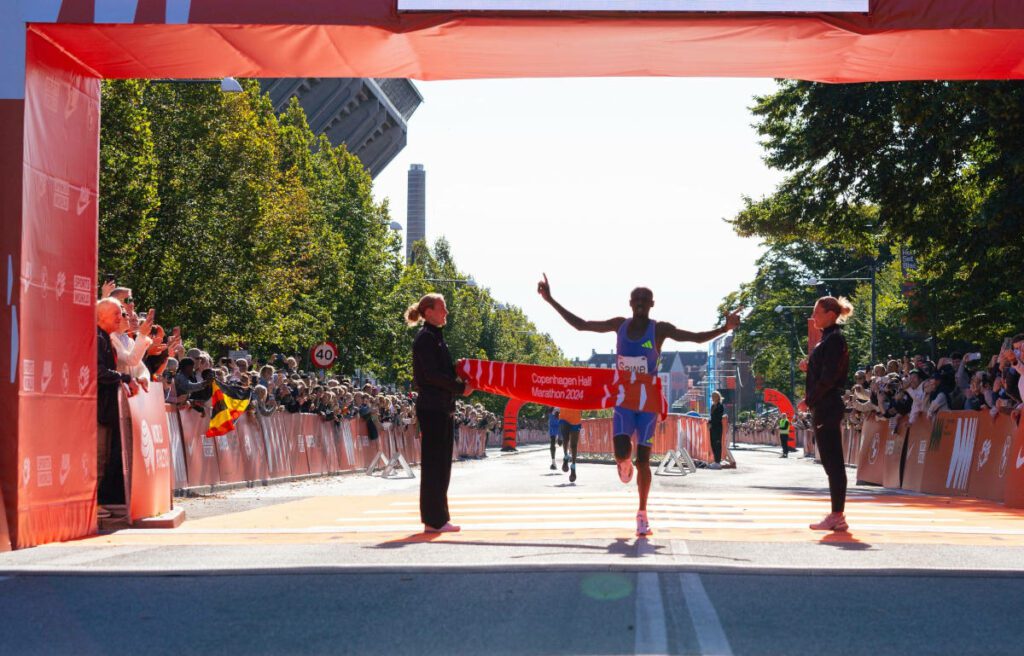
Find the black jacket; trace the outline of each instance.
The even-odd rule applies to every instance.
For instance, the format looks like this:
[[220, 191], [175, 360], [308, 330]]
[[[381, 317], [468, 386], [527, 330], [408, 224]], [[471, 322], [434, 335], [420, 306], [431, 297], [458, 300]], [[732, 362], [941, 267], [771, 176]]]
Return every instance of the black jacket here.
[[711, 406], [711, 409], [709, 423], [710, 430], [713, 432], [721, 432], [723, 429], [724, 407], [722, 403], [716, 403]]
[[116, 369], [116, 360], [110, 340], [110, 335], [97, 326], [98, 366], [97, 416], [98, 424], [110, 426], [116, 425], [119, 419], [118, 396], [120, 384], [131, 382], [131, 376], [127, 374], [121, 374]]
[[455, 406], [455, 396], [464, 394], [465, 384], [456, 378], [454, 365], [441, 329], [425, 323], [416, 336], [413, 345], [413, 382], [418, 394], [416, 405], [418, 409], [451, 412]]
[[809, 357], [807, 375], [805, 403], [812, 410], [831, 397], [841, 398], [848, 374], [849, 356], [846, 342], [839, 325], [833, 325], [823, 331], [822, 338]]

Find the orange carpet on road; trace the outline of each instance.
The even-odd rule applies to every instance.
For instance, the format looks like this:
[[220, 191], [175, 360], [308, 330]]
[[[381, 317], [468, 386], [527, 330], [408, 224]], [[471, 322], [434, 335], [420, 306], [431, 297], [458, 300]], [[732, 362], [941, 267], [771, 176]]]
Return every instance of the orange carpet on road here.
[[[428, 541], [521, 542], [627, 538], [633, 536], [636, 495], [625, 492], [618, 494], [572, 494], [553, 500], [550, 495], [483, 495], [450, 498], [453, 521], [462, 525], [462, 533], [426, 536], [422, 533], [416, 496], [359, 497], [311, 497], [251, 510], [188, 521], [172, 531], [130, 529], [69, 544], [154, 545], [296, 544], [334, 542], [367, 543]], [[648, 510], [655, 540], [695, 540], [757, 542], [828, 542], [994, 546], [1024, 546], [1024, 512], [982, 501], [921, 496], [854, 497], [848, 501], [847, 512], [851, 532], [834, 534], [810, 531], [806, 526], [829, 511], [828, 497], [789, 495], [785, 496], [737, 495], [700, 497], [662, 494], [652, 497]]]

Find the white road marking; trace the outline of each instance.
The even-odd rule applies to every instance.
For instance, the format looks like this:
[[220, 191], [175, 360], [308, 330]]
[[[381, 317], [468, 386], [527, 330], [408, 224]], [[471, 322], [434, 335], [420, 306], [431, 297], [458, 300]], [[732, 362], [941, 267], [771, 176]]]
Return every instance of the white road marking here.
[[665, 611], [660, 586], [658, 572], [639, 572], [637, 576], [635, 596], [635, 654], [668, 654], [668, 645]]
[[[686, 606], [696, 633], [701, 654], [721, 656], [732, 656], [732, 650], [715, 609], [709, 598], [698, 574], [692, 573], [682, 573], [680, 577], [682, 590], [685, 598]], [[693, 562], [685, 541], [671, 541], [671, 553], [677, 562], [689, 564]]]
[[698, 574], [692, 573], [682, 573], [680, 577], [687, 608], [689, 612], [697, 637], [700, 648], [700, 653], [719, 656], [732, 656], [732, 650], [713, 604], [710, 600]]

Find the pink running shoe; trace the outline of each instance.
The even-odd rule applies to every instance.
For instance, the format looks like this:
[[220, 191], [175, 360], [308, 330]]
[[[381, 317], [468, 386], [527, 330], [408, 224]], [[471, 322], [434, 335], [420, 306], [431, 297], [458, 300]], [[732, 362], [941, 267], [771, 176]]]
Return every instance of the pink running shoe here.
[[808, 525], [810, 529], [815, 530], [845, 531], [849, 529], [843, 512], [833, 512], [828, 515], [820, 522]]
[[631, 482], [633, 475], [633, 465], [630, 459], [618, 462], [617, 465], [620, 479], [625, 485]]
[[637, 526], [636, 534], [639, 536], [646, 536], [651, 534], [652, 532], [650, 528], [646, 511], [638, 511], [636, 518]]
[[461, 527], [457, 525], [454, 525], [449, 522], [439, 528], [435, 528], [427, 525], [424, 526], [424, 533], [438, 533], [457, 532], [461, 531]]

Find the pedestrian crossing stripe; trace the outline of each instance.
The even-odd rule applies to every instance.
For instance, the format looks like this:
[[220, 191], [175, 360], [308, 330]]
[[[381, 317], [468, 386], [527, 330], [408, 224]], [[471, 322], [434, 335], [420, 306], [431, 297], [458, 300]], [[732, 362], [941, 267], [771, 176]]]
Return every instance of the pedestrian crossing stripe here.
[[[829, 511], [829, 498], [822, 495], [732, 495], [702, 496], [657, 493], [647, 506], [655, 540], [710, 540], [752, 542], [816, 542], [820, 540], [883, 543], [1024, 546], [1024, 512], [983, 501], [908, 495], [890, 496], [852, 495], [845, 508], [852, 532], [835, 534], [810, 531], [807, 526]], [[336, 497], [309, 497], [247, 511], [188, 521], [175, 530], [128, 529], [93, 539], [109, 544], [200, 544], [309, 543], [335, 541], [363, 543], [424, 540], [416, 498], [408, 496]], [[554, 499], [549, 495], [474, 495], [449, 497], [452, 521], [462, 526], [462, 532], [429, 536], [429, 540], [460, 541], [523, 541], [610, 538], [631, 537], [635, 528], [636, 494], [575, 494]]]

